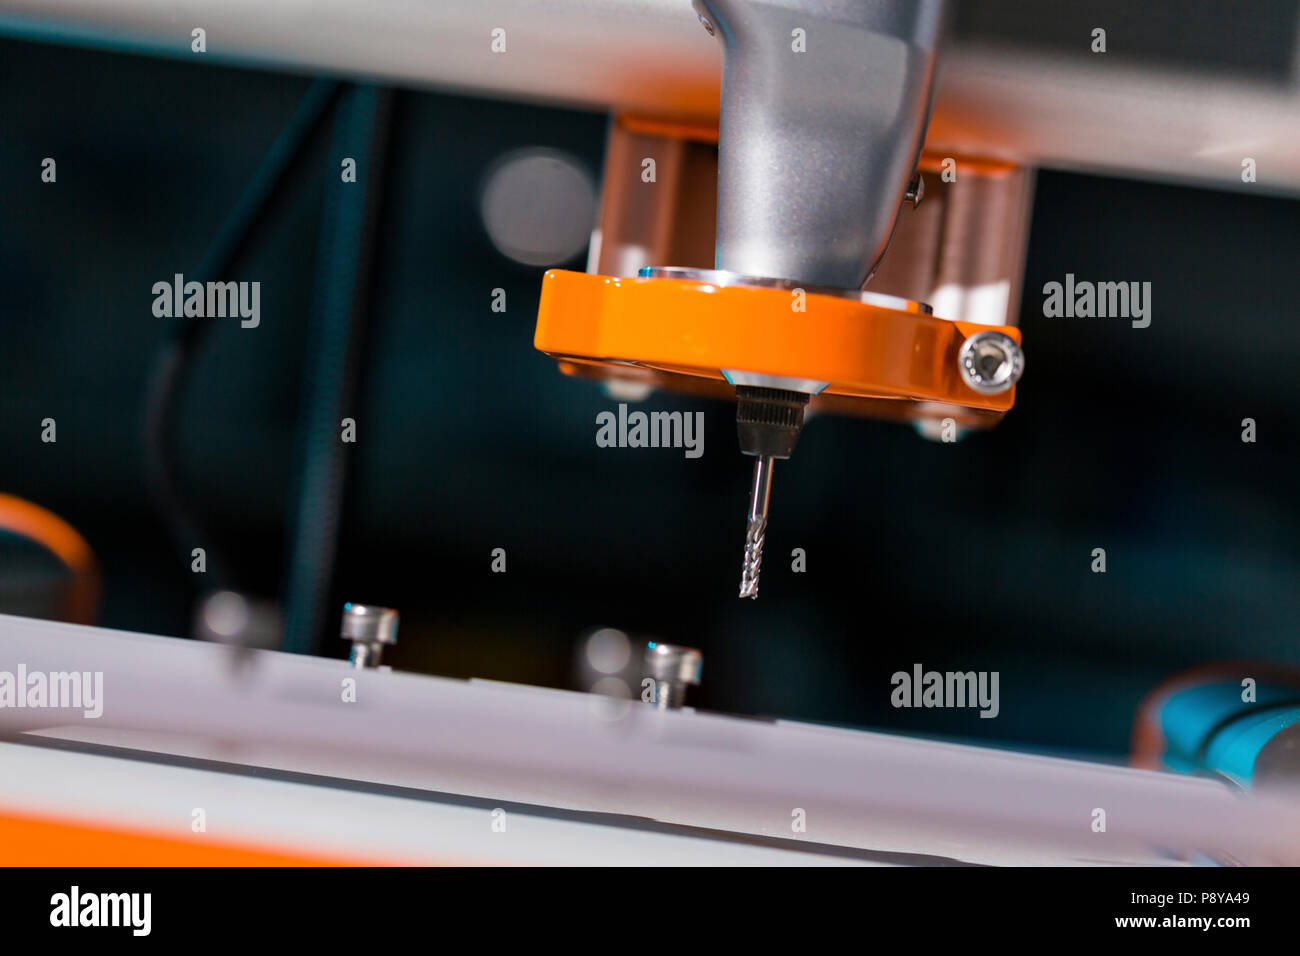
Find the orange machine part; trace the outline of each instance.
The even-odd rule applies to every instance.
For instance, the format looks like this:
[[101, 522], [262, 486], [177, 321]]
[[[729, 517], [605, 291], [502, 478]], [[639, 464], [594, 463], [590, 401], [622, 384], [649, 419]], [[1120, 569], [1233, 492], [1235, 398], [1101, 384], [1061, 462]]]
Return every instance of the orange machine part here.
[[308, 853], [194, 839], [183, 839], [144, 832], [68, 821], [0, 814], [0, 865], [7, 866], [339, 866], [382, 865], [390, 861]]
[[803, 311], [795, 311], [791, 290], [716, 285], [703, 281], [661, 278], [621, 278], [550, 269], [544, 276], [534, 346], [561, 362], [561, 368], [573, 375], [580, 366], [597, 366], [614, 375], [625, 369], [633, 379], [652, 371], [655, 383], [672, 387], [679, 380], [690, 391], [690, 379], [723, 380], [723, 368], [831, 383], [822, 395], [867, 400], [907, 400], [1002, 413], [1013, 406], [1015, 389], [991, 396], [974, 391], [961, 380], [956, 356], [966, 337], [991, 328], [1021, 342], [1018, 329], [950, 321], [910, 310], [885, 308], [831, 295], [807, 293]]
[[69, 571], [72, 577], [68, 601], [68, 619], [74, 623], [93, 624], [99, 594], [99, 577], [97, 565], [92, 550], [83, 537], [72, 526], [55, 514], [20, 498], [0, 493], [0, 530], [9, 531], [37, 542], [61, 561]]

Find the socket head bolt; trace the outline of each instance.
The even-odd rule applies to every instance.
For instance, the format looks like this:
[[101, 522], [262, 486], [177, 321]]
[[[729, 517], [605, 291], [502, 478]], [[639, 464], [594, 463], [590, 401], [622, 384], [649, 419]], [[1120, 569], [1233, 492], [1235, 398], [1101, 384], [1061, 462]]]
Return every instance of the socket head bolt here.
[[1015, 385], [1023, 373], [1025, 362], [1023, 351], [1015, 341], [1004, 333], [989, 330], [977, 333], [966, 339], [959, 352], [958, 360], [961, 377], [970, 388], [983, 394], [995, 394], [1003, 392]]
[[654, 706], [659, 710], [677, 709], [684, 705], [688, 688], [700, 684], [702, 668], [702, 652], [694, 648], [651, 641], [647, 643], [644, 657], [644, 676], [653, 679], [655, 684]]
[[341, 628], [341, 637], [353, 643], [349, 661], [354, 668], [372, 668], [379, 666], [383, 646], [395, 644], [399, 620], [397, 610], [370, 605], [350, 603], [344, 605]]

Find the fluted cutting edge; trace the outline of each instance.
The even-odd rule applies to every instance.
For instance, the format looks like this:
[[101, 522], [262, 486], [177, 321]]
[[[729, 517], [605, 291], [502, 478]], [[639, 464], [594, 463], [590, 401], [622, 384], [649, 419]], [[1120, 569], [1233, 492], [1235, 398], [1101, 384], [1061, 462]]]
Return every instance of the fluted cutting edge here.
[[766, 525], [766, 519], [750, 520], [747, 525], [746, 541], [739, 594], [739, 598], [756, 598], [758, 594], [758, 587]]

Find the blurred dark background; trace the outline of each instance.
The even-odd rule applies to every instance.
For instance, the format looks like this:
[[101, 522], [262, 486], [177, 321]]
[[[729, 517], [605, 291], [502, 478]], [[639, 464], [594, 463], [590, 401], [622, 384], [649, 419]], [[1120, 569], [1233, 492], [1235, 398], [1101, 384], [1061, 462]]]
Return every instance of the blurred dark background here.
[[[479, 198], [485, 172], [508, 151], [531, 146], [562, 150], [598, 177], [606, 116], [414, 91], [398, 92], [380, 225], [370, 335], [362, 367], [337, 573], [338, 596], [401, 609], [396, 668], [568, 687], [577, 636], [601, 624], [704, 649], [706, 679], [693, 700], [706, 709], [976, 738], [1050, 750], [1124, 751], [1135, 705], [1163, 675], [1209, 660], [1248, 656], [1300, 664], [1300, 518], [1295, 391], [1300, 348], [1294, 293], [1300, 257], [1300, 202], [1283, 199], [1044, 171], [1039, 174], [1021, 320], [1029, 362], [1016, 407], [998, 430], [951, 445], [929, 443], [904, 426], [821, 416], [810, 422], [794, 459], [778, 468], [761, 599], [735, 599], [749, 464], [736, 450], [732, 405], [658, 394], [647, 407], [705, 411], [706, 452], [597, 449], [595, 415], [618, 404], [594, 384], [566, 378], [531, 345], [541, 272], [501, 255], [484, 230]], [[142, 422], [148, 372], [168, 320], [152, 315], [152, 283], [192, 270], [310, 82], [302, 77], [0, 40], [0, 489], [58, 512], [86, 536], [103, 565], [102, 626], [160, 634], [189, 634], [199, 578], [172, 546], [143, 477]], [[220, 321], [202, 349], [180, 413], [182, 480], [248, 592], [273, 599], [284, 591], [302, 374], [324, 181], [340, 168], [322, 135], [249, 255], [228, 279], [261, 281], [261, 328]], [[987, 721], [972, 711], [891, 709], [889, 676], [918, 662], [933, 670], [999, 670], [1002, 714]], [[1070, 272], [1082, 279], [1151, 281], [1154, 320], [1142, 331], [1119, 319], [1043, 319], [1041, 286]], [[51, 570], [38, 550], [9, 540], [0, 550], [11, 610], [30, 611], [15, 594]], [[39, 182], [44, 156], [58, 158], [57, 186]], [[790, 573], [791, 548], [807, 550], [807, 573]], [[44, 417], [57, 419], [58, 443], [39, 441]], [[508, 573], [490, 573], [490, 553], [507, 549]], [[1090, 573], [1095, 547], [1106, 548], [1108, 573]], [[1240, 441], [1244, 417], [1258, 422], [1258, 442]], [[492, 312], [492, 289], [506, 289], [507, 312]]]

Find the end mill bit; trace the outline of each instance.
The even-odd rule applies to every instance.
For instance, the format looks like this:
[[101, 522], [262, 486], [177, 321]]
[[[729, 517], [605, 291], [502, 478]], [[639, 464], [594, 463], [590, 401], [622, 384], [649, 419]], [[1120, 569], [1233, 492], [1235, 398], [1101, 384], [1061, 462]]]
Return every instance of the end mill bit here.
[[767, 517], [774, 460], [771, 456], [759, 456], [756, 461], [751, 485], [745, 547], [739, 593], [739, 598], [757, 598], [763, 548], [767, 523]]
[[737, 385], [737, 430], [741, 451], [756, 458], [750, 494], [745, 550], [739, 598], [756, 598], [763, 547], [766, 531], [772, 472], [775, 459], [789, 459], [797, 442], [804, 421], [804, 410], [811, 396], [801, 392], [764, 387]]

